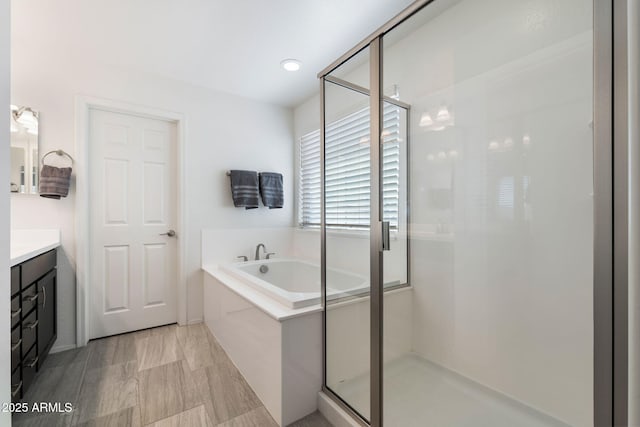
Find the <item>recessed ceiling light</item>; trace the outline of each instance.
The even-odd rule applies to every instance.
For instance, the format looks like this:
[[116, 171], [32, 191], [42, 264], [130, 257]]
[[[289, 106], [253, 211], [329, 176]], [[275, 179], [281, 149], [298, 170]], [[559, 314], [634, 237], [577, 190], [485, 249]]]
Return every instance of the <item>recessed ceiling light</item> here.
[[283, 69], [287, 71], [297, 71], [299, 70], [301, 66], [301, 62], [299, 60], [293, 59], [286, 59], [282, 61], [281, 60], [280, 64]]

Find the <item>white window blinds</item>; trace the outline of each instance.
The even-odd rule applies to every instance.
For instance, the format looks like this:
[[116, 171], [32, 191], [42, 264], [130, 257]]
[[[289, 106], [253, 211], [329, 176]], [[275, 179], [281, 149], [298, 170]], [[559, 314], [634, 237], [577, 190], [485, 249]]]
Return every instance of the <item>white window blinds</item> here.
[[[325, 155], [326, 177], [326, 222], [328, 227], [341, 228], [368, 228], [370, 223], [370, 194], [369, 107], [329, 124], [326, 130], [326, 148]], [[400, 114], [399, 107], [385, 103], [383, 111], [383, 213], [385, 221], [389, 221], [393, 229], [398, 227], [400, 180]], [[299, 195], [299, 224], [303, 227], [318, 227], [321, 222], [320, 140], [320, 132], [317, 130], [302, 137], [300, 141]]]

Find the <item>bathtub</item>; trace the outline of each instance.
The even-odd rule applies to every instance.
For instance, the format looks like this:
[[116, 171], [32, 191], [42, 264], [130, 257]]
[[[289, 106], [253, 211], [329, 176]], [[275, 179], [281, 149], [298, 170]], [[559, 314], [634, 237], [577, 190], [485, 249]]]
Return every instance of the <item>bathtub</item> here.
[[[319, 302], [319, 268], [305, 261], [274, 259], [266, 261], [239, 263], [223, 265], [203, 265], [204, 274], [204, 321], [279, 426], [286, 426], [317, 410], [317, 395], [322, 386], [322, 308]], [[259, 271], [260, 265], [268, 265], [269, 271], [264, 277]], [[300, 308], [292, 308], [295, 303], [304, 305]]]
[[[320, 270], [318, 264], [291, 258], [276, 259], [235, 263], [203, 263], [204, 279], [204, 321], [279, 426], [286, 426], [318, 409], [318, 394], [322, 388], [323, 368], [322, 307], [320, 303]], [[368, 339], [369, 313], [368, 278], [343, 270], [327, 269], [328, 283], [327, 298], [336, 302], [327, 308], [333, 313], [326, 318], [333, 342], [327, 348], [329, 360], [340, 361], [328, 371], [328, 380], [338, 381], [360, 375], [369, 369]], [[411, 287], [401, 289], [385, 293], [385, 309], [387, 313], [385, 327], [385, 360], [411, 351]], [[353, 343], [348, 350], [349, 356], [344, 358], [345, 343]], [[260, 266], [266, 266], [268, 271], [261, 273]], [[344, 324], [352, 325], [345, 329]]]
[[[289, 308], [296, 309], [318, 304], [320, 303], [320, 268], [318, 264], [296, 259], [270, 259], [229, 264], [222, 266], [222, 270], [239, 279], [256, 290], [270, 297]], [[368, 292], [369, 284], [367, 277], [342, 270], [327, 268], [327, 299], [329, 300], [358, 295]]]

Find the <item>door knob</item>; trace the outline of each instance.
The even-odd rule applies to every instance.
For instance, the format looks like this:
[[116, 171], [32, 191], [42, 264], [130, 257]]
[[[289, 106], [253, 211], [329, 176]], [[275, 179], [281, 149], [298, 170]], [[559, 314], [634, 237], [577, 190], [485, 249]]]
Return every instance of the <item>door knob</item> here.
[[169, 229], [169, 231], [165, 233], [161, 233], [160, 235], [165, 235], [169, 237], [174, 237], [176, 236], [176, 232], [175, 231], [171, 229], [170, 231]]

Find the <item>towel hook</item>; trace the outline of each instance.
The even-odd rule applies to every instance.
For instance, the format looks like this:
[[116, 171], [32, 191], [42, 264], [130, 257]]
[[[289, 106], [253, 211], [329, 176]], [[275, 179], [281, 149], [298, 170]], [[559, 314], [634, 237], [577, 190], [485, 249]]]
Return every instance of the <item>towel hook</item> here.
[[59, 156], [64, 156], [68, 157], [71, 161], [72, 167], [74, 163], [74, 160], [72, 156], [63, 150], [59, 149], [56, 150], [53, 150], [48, 152], [43, 156], [41, 161], [43, 166], [44, 164], [45, 166], [45, 158], [51, 154], [55, 154]]

